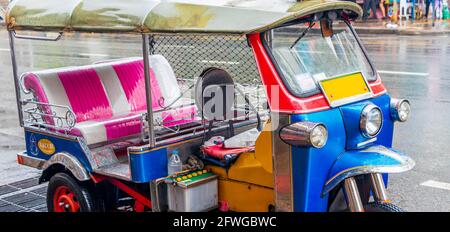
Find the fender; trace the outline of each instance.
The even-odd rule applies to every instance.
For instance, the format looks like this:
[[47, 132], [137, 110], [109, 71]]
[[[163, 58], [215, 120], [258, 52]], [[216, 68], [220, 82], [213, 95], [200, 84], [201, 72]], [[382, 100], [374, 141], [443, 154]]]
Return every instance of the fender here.
[[347, 178], [364, 174], [373, 173], [401, 173], [412, 169], [415, 165], [415, 161], [408, 156], [394, 150], [380, 145], [371, 147], [364, 150], [357, 150], [344, 152], [339, 156], [331, 168], [328, 176], [328, 180], [325, 184], [322, 193], [322, 197], [329, 193], [333, 189], [341, 182]]
[[44, 173], [47, 169], [53, 165], [58, 164], [62, 165], [63, 166], [71, 172], [74, 176], [74, 177], [80, 181], [85, 181], [90, 179], [90, 175], [87, 171], [78, 160], [72, 155], [68, 153], [61, 152], [54, 155], [42, 165], [42, 169]]

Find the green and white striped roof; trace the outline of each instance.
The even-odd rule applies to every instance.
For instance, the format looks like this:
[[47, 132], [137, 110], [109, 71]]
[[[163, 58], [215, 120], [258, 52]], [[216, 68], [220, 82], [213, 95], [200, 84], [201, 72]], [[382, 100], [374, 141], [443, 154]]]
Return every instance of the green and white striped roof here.
[[299, 2], [290, 0], [162, 0], [31, 0], [15, 0], [9, 5], [6, 15], [8, 30], [75, 31], [108, 32], [161, 33], [185, 32], [202, 33], [227, 33], [246, 34], [263, 31], [277, 26], [281, 24], [312, 13], [328, 10], [341, 9], [348, 11], [353, 17], [357, 17], [363, 12], [356, 3], [333, 0], [307, 0]]

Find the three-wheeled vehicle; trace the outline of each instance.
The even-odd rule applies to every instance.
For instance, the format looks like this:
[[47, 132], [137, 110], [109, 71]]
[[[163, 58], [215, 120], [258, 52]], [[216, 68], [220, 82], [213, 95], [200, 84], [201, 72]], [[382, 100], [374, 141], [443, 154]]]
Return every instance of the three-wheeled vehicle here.
[[[120, 0], [16, 0], [8, 7], [7, 18], [20, 124], [24, 127], [26, 150], [18, 154], [18, 163], [43, 170], [40, 182], [48, 182], [47, 198], [48, 210], [58, 212], [131, 210], [136, 211], [338, 211], [398, 211], [402, 210], [390, 203], [386, 190], [388, 175], [413, 169], [414, 160], [392, 148], [394, 122], [405, 122], [411, 113], [408, 100], [391, 98], [350, 23], [363, 12], [356, 3], [331, 0], [290, 1], [286, 0], [212, 1], [201, 4], [190, 1]], [[47, 69], [19, 74], [15, 53], [16, 40], [38, 40], [56, 44], [68, 34], [86, 32], [124, 34], [142, 39], [142, 56], [102, 61], [87, 65]], [[131, 45], [125, 43], [122, 48], [124, 56]]]

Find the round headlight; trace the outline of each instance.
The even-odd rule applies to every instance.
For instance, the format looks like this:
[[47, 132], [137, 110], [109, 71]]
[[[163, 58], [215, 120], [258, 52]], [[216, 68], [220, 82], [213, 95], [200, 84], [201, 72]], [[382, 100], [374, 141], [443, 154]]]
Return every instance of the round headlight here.
[[382, 125], [383, 121], [383, 117], [382, 112], [380, 108], [374, 105], [367, 105], [363, 110], [361, 114], [360, 125], [360, 129], [362, 133], [365, 137], [371, 138], [376, 136], [381, 130]]
[[408, 100], [402, 99], [391, 99], [391, 113], [393, 120], [398, 120], [396, 121], [404, 122], [408, 120], [410, 116], [411, 112], [411, 106]]
[[310, 141], [312, 146], [316, 148], [320, 148], [324, 146], [326, 144], [328, 136], [328, 134], [327, 129], [322, 125], [320, 124], [313, 128], [313, 129], [310, 134]]

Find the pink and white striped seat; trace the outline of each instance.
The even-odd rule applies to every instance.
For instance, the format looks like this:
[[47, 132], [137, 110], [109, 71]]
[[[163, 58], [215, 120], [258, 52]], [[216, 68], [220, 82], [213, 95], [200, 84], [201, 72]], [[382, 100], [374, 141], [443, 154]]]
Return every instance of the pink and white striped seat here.
[[[79, 67], [48, 70], [24, 74], [23, 84], [25, 89], [33, 93], [37, 101], [50, 104], [70, 106], [75, 114], [77, 124], [70, 133], [74, 135], [81, 136], [87, 141], [88, 145], [100, 143], [122, 138], [141, 134], [140, 114], [146, 111], [146, 98], [143, 62], [141, 58], [132, 58], [124, 60]], [[154, 55], [150, 57], [151, 68], [152, 106], [155, 111], [175, 101], [181, 94], [175, 75], [169, 63], [163, 56]], [[195, 120], [196, 109], [194, 105], [181, 107], [179, 103], [171, 106], [178, 109], [161, 112], [160, 116], [165, 126], [170, 126], [184, 124]], [[47, 124], [56, 125], [53, 118], [44, 118]], [[54, 111], [59, 115], [65, 114], [55, 107]]]

